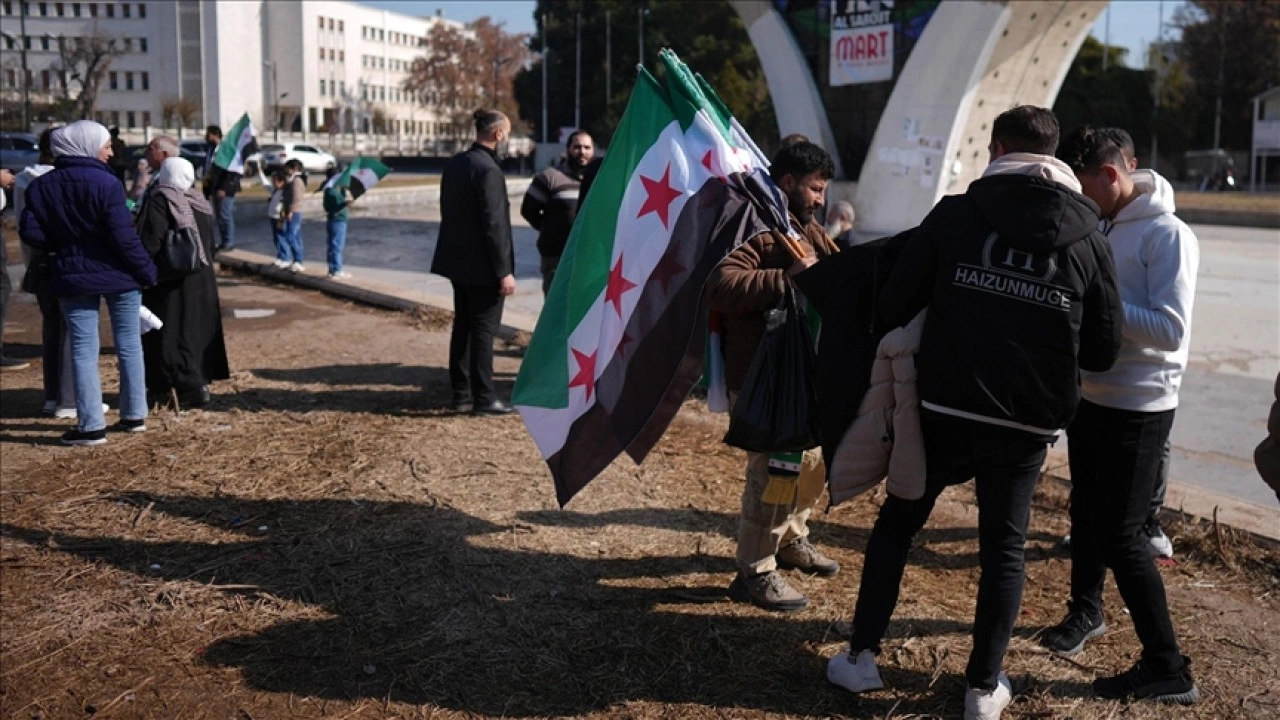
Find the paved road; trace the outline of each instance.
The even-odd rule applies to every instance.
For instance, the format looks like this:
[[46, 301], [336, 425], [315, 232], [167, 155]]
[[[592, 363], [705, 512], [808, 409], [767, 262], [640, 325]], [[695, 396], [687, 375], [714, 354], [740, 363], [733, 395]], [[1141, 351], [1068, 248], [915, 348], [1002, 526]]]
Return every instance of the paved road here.
[[[1193, 227], [1201, 241], [1202, 260], [1193, 321], [1192, 355], [1173, 432], [1173, 479], [1268, 507], [1276, 507], [1276, 499], [1257, 476], [1252, 463], [1252, 449], [1264, 435], [1273, 382], [1280, 371], [1280, 231], [1201, 225]], [[426, 273], [433, 251], [440, 213], [432, 209], [376, 219], [357, 216], [350, 223], [346, 256], [347, 270], [359, 279], [369, 279], [410, 290], [423, 301], [445, 305], [451, 295], [447, 281]], [[533, 320], [541, 310], [542, 300], [535, 245], [536, 234], [513, 210], [517, 267], [517, 294], [508, 301], [508, 320]], [[322, 217], [304, 222], [304, 243], [309, 273], [324, 273], [324, 233]], [[242, 248], [273, 255], [265, 218], [255, 226], [241, 222], [238, 237]]]

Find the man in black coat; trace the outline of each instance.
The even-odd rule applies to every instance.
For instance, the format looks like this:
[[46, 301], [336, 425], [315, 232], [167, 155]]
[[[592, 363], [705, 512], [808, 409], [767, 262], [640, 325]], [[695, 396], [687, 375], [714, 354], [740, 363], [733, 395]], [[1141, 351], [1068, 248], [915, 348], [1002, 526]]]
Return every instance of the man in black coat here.
[[966, 673], [965, 719], [997, 720], [1013, 697], [1002, 663], [1020, 607], [1024, 578], [1024, 547], [1032, 497], [1049, 444], [1073, 417], [1079, 399], [1078, 370], [1106, 370], [1114, 363], [1120, 349], [1123, 314], [1109, 245], [1097, 229], [1099, 207], [1086, 197], [1070, 168], [1052, 156], [1058, 144], [1058, 122], [1050, 110], [1022, 105], [1003, 113], [993, 122], [987, 170], [964, 194], [942, 198], [906, 243], [877, 302], [878, 319], [888, 328], [905, 324], [928, 307], [916, 363], [927, 468], [926, 491], [918, 501], [887, 497], [868, 542], [849, 648], [830, 659], [827, 679], [855, 693], [884, 687], [874, 661], [896, 603], [909, 548], [944, 488], [976, 478], [980, 574], [970, 657]]
[[453, 289], [454, 319], [450, 344], [450, 375], [453, 411], [498, 415], [511, 413], [513, 407], [496, 397], [493, 381], [493, 339], [499, 327], [505, 298], [515, 293], [514, 256], [506, 182], [496, 158], [496, 148], [510, 137], [511, 121], [497, 110], [477, 110], [474, 114], [476, 140], [468, 150], [453, 157], [444, 170], [441, 183], [441, 225], [430, 272], [449, 278]]

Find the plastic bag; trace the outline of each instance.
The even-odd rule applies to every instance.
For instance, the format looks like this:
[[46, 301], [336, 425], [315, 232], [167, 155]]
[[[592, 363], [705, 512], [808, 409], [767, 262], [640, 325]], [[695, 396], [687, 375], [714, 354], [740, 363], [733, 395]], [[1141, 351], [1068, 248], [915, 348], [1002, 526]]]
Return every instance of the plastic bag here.
[[748, 369], [741, 392], [731, 410], [729, 429], [724, 439], [725, 443], [748, 451], [765, 453], [802, 451], [818, 446], [817, 397], [815, 383], [815, 353], [811, 335], [793, 289], [789, 289], [777, 307], [767, 312], [765, 333]]

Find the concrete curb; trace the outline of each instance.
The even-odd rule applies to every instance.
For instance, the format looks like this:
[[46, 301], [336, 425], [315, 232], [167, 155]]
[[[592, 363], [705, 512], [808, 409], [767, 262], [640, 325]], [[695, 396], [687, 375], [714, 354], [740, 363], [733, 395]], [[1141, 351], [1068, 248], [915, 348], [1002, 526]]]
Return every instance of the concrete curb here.
[[1199, 224], [1246, 227], [1274, 229], [1280, 229], [1280, 213], [1260, 211], [1241, 211], [1198, 209], [1177, 209], [1174, 214], [1187, 224]]
[[[1271, 541], [1280, 541], [1280, 508], [1267, 508], [1196, 486], [1170, 480], [1164, 505], [1166, 509], [1207, 520], [1214, 520], [1216, 510], [1217, 521], [1221, 523]], [[1050, 449], [1043, 473], [1070, 486], [1070, 474], [1066, 451]]]
[[[274, 258], [245, 250], [232, 250], [217, 253], [216, 260], [221, 267], [254, 274], [277, 281], [311, 289], [376, 307], [404, 312], [422, 309], [428, 309], [453, 313], [452, 297], [423, 291], [415, 292], [399, 287], [366, 279], [334, 280], [322, 274], [306, 273], [294, 273], [273, 265]], [[522, 332], [531, 334], [538, 318], [507, 310], [504, 315], [499, 337], [510, 339]]]

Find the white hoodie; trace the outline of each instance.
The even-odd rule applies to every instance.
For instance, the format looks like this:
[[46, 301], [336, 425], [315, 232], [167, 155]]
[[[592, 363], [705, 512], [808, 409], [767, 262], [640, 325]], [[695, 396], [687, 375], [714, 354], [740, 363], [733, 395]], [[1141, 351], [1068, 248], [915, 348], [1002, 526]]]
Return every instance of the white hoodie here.
[[1188, 358], [1193, 303], [1199, 260], [1198, 242], [1190, 227], [1174, 216], [1174, 192], [1168, 181], [1153, 171], [1144, 169], [1131, 173], [1140, 194], [1110, 221], [1104, 220], [1101, 227], [1112, 248], [1125, 315], [1123, 338], [1120, 355], [1111, 370], [1099, 373], [1082, 372], [1082, 396], [1100, 406], [1132, 411], [1159, 412], [1177, 407], [1178, 392]]

